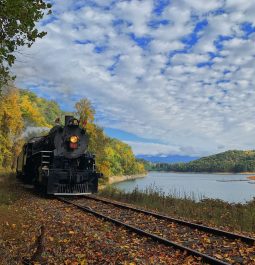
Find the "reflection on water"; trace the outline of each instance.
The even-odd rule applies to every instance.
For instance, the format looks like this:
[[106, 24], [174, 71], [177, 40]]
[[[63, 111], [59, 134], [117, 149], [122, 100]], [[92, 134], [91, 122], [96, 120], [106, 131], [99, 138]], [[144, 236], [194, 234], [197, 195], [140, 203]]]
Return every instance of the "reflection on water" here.
[[134, 180], [131, 180], [115, 184], [115, 186], [124, 190], [131, 191], [137, 187], [142, 190], [152, 186], [152, 185], [163, 192], [173, 194], [180, 197], [188, 195], [198, 200], [204, 197], [224, 200], [230, 202], [241, 202], [243, 203], [252, 199], [255, 195], [255, 186], [255, 182], [246, 178], [250, 175], [234, 174], [207, 174], [203, 173], [199, 174], [187, 173], [149, 172], [146, 177]]

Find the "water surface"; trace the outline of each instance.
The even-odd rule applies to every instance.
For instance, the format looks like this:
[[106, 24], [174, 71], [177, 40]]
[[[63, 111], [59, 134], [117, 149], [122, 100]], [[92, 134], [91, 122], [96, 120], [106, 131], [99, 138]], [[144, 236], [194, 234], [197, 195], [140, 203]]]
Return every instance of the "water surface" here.
[[146, 177], [114, 184], [117, 187], [126, 191], [131, 191], [137, 187], [142, 190], [152, 186], [166, 193], [173, 193], [182, 198], [185, 194], [191, 196], [198, 200], [204, 197], [224, 200], [230, 202], [239, 202], [243, 203], [252, 199], [255, 195], [255, 181], [248, 180], [247, 177], [253, 175], [235, 174], [211, 174], [201, 173], [197, 174], [191, 173], [181, 173], [159, 172], [149, 172]]

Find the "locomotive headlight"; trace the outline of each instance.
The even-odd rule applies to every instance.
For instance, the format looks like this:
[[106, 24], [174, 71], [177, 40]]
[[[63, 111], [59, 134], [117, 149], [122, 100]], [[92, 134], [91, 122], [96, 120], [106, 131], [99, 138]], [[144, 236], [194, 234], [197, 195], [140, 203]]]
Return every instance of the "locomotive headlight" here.
[[70, 142], [73, 143], [77, 143], [79, 139], [78, 136], [71, 136], [70, 138]]

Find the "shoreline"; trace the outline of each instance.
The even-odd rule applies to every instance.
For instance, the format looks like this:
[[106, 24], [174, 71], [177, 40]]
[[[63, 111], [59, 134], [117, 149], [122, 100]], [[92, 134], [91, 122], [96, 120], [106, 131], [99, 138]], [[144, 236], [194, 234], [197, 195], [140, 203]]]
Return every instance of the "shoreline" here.
[[140, 178], [144, 178], [147, 174], [148, 173], [144, 173], [142, 174], [127, 175], [119, 176], [111, 176], [110, 175], [109, 180], [107, 184], [112, 184], [121, 182], [129, 180], [134, 180]]
[[111, 185], [117, 183], [123, 182], [129, 180], [134, 180], [139, 178], [143, 178], [147, 176], [148, 172], [146, 173], [130, 175], [125, 175], [111, 176], [110, 175], [109, 180], [107, 183], [100, 185], [99, 183], [98, 189], [99, 191], [104, 189], [106, 186]]

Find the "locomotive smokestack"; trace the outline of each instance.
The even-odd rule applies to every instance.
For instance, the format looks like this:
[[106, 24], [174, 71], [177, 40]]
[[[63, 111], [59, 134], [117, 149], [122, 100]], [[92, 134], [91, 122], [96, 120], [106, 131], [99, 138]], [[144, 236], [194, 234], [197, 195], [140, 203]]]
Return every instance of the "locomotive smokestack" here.
[[65, 126], [67, 126], [70, 120], [74, 118], [73, 116], [67, 115], [65, 117]]

